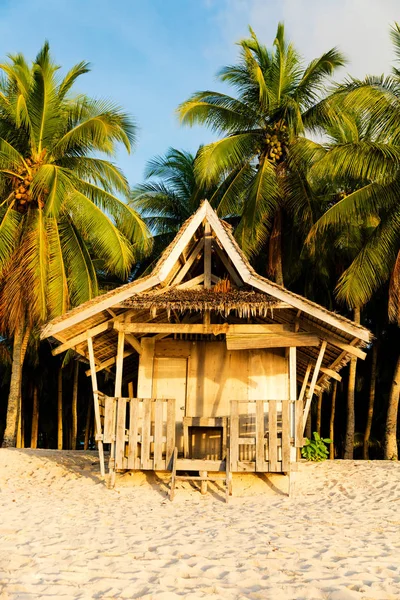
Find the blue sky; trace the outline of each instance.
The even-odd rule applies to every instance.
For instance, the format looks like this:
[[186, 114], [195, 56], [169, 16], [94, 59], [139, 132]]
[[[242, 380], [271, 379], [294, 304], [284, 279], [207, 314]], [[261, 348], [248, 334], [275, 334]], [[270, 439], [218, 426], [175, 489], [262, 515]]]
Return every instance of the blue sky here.
[[215, 74], [221, 66], [234, 61], [237, 53], [234, 42], [246, 34], [247, 27], [250, 23], [262, 41], [271, 45], [278, 20], [284, 20], [289, 35], [308, 60], [338, 44], [350, 59], [349, 72], [361, 77], [367, 72], [378, 73], [389, 70], [392, 57], [388, 34], [389, 23], [400, 19], [400, 3], [395, 0], [93, 0], [0, 0], [0, 55], [2, 61], [7, 53], [22, 52], [29, 58], [33, 58], [45, 39], [49, 39], [54, 58], [65, 69], [82, 60], [90, 61], [93, 71], [80, 79], [79, 90], [93, 96], [111, 98], [134, 117], [139, 127], [138, 145], [130, 157], [122, 150], [116, 159], [132, 184], [142, 181], [145, 162], [156, 154], [163, 154], [170, 145], [195, 151], [200, 143], [211, 141], [214, 136], [204, 128], [189, 129], [180, 126], [174, 112], [178, 104], [194, 91], [202, 89], [222, 89], [215, 79]]

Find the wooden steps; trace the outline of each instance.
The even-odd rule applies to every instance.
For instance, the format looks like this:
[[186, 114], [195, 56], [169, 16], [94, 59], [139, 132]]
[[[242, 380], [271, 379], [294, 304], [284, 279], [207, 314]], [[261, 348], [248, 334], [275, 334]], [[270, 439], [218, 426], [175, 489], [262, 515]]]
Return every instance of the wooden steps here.
[[[215, 482], [219, 481], [224, 483], [225, 487], [225, 499], [228, 504], [230, 494], [232, 496], [232, 475], [229, 469], [229, 449], [226, 461], [222, 461], [194, 459], [178, 459], [178, 452], [176, 447], [172, 459], [172, 471], [169, 498], [170, 497], [171, 502], [174, 498], [176, 481], [201, 481], [201, 493], [206, 495], [208, 482]], [[186, 474], [177, 474], [177, 471], [186, 471]], [[199, 475], [190, 474], [187, 472], [199, 473]], [[214, 473], [209, 475], [209, 471]]]

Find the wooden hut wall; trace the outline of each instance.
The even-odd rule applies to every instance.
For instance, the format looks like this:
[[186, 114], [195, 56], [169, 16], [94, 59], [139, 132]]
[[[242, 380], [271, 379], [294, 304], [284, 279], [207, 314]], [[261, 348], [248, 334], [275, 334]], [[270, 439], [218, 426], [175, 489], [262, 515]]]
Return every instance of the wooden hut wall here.
[[[143, 350], [140, 357], [138, 383], [138, 397], [176, 398], [177, 444], [179, 451], [183, 451], [183, 417], [215, 417], [230, 415], [230, 401], [234, 399], [243, 401], [265, 399], [283, 400], [288, 398], [289, 383], [288, 378], [288, 360], [284, 349], [242, 350], [228, 351], [225, 341], [192, 341], [166, 340], [156, 341], [149, 339], [143, 341]], [[243, 409], [251, 413], [254, 405], [247, 406], [243, 404]]]

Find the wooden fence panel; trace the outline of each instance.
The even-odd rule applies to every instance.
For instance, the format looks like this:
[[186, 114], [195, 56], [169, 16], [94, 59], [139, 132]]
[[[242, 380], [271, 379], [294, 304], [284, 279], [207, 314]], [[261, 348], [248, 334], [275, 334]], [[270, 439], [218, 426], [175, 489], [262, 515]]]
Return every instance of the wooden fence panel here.
[[176, 402], [175, 399], [167, 399], [167, 416], [166, 439], [166, 468], [170, 469], [175, 446], [176, 425], [175, 424], [175, 406]]
[[162, 468], [161, 462], [162, 460], [163, 434], [163, 411], [164, 401], [156, 398], [155, 403], [155, 413], [154, 436], [154, 463], [153, 468], [156, 470]]
[[129, 427], [128, 456], [128, 469], [136, 469], [138, 464], [138, 435], [139, 413], [139, 399], [135, 398], [131, 398], [130, 401]]
[[268, 423], [268, 448], [269, 466], [268, 470], [271, 472], [278, 472], [278, 464], [277, 447], [278, 443], [277, 434], [277, 400], [270, 400], [268, 404], [269, 408]]
[[295, 403], [295, 448], [299, 448], [303, 446], [303, 433], [304, 429], [303, 424], [303, 400], [296, 400]]
[[104, 396], [104, 418], [103, 441], [105, 443], [111, 443], [114, 441], [115, 433], [114, 411], [116, 403], [114, 397]]
[[152, 468], [152, 463], [150, 460], [150, 446], [151, 424], [151, 399], [143, 399], [143, 410], [142, 433], [141, 458], [141, 468], [146, 470]]
[[231, 471], [238, 471], [239, 446], [239, 402], [236, 400], [232, 400], [231, 403], [230, 443], [230, 451]]
[[281, 446], [282, 470], [284, 472], [290, 470], [290, 410], [293, 404], [288, 401], [282, 401], [282, 436], [281, 440], [282, 448]]
[[267, 470], [265, 462], [265, 436], [264, 413], [264, 401], [258, 400], [256, 403], [256, 471], [262, 472]]
[[126, 398], [117, 398], [117, 416], [116, 433], [115, 466], [116, 469], [122, 469], [126, 468], [125, 460], [125, 438], [126, 416]]

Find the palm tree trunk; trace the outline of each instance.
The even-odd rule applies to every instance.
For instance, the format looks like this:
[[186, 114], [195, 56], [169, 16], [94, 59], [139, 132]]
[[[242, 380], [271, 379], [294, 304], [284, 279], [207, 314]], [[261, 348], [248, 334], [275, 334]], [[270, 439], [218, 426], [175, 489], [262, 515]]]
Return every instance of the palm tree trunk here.
[[38, 389], [37, 385], [34, 385], [33, 392], [33, 405], [32, 416], [31, 439], [31, 443], [30, 448], [37, 448], [38, 432], [39, 412]]
[[80, 362], [76, 361], [74, 367], [73, 391], [72, 404], [72, 433], [71, 446], [74, 451], [76, 449], [77, 437], [77, 409], [78, 389], [79, 367], [79, 363]]
[[283, 278], [282, 257], [282, 210], [278, 209], [275, 214], [274, 219], [273, 226], [269, 241], [269, 262], [268, 269], [270, 277], [272, 277], [276, 283], [283, 286], [284, 284]]
[[[355, 399], [356, 374], [357, 362], [357, 358], [352, 357], [350, 362], [349, 375], [347, 401], [347, 423], [346, 430], [344, 454], [343, 459], [353, 459], [354, 447], [355, 419], [355, 409], [354, 405]], [[356, 307], [354, 310], [354, 320], [356, 323], [360, 323], [360, 307]]]
[[320, 436], [321, 434], [321, 421], [322, 407], [322, 403], [323, 393], [319, 391], [318, 398], [317, 408], [316, 425], [316, 431]]
[[311, 439], [312, 435], [312, 422], [311, 409], [311, 405], [310, 408], [307, 418], [305, 432], [305, 437], [308, 437], [306, 438]]
[[86, 425], [85, 431], [84, 446], [84, 450], [87, 450], [89, 446], [89, 439], [90, 429], [91, 419], [92, 405], [92, 401], [93, 400], [89, 399], [87, 412]]
[[400, 356], [399, 354], [397, 361], [391, 387], [386, 423], [384, 453], [384, 458], [388, 460], [398, 460], [397, 433], [397, 425], [400, 389]]
[[378, 345], [379, 344], [375, 343], [372, 350], [371, 378], [370, 382], [369, 401], [366, 426], [364, 434], [363, 447], [363, 458], [368, 461], [369, 458], [369, 443], [374, 409], [375, 395], [376, 388], [377, 370], [377, 365]]
[[333, 381], [333, 386], [331, 404], [330, 422], [329, 433], [329, 438], [331, 439], [331, 443], [329, 449], [330, 460], [333, 460], [335, 456], [334, 437], [334, 427], [335, 411], [336, 405], [337, 385], [337, 381]]
[[58, 373], [58, 419], [57, 442], [57, 446], [58, 450], [62, 450], [63, 446], [63, 432], [62, 409], [62, 375], [63, 377], [62, 367], [60, 367]]
[[17, 448], [21, 448], [23, 447], [22, 443], [23, 433], [23, 423], [22, 414], [23, 410], [22, 405], [22, 394], [20, 394], [19, 399], [18, 415], [17, 426], [16, 447]]
[[14, 334], [13, 347], [12, 366], [10, 386], [8, 401], [6, 427], [3, 439], [2, 447], [15, 447], [16, 445], [18, 416], [20, 408], [21, 385], [23, 361], [22, 352], [22, 347], [24, 336], [22, 325], [16, 329]]

